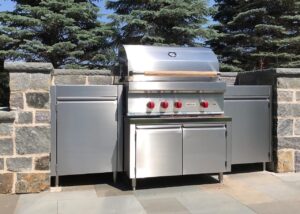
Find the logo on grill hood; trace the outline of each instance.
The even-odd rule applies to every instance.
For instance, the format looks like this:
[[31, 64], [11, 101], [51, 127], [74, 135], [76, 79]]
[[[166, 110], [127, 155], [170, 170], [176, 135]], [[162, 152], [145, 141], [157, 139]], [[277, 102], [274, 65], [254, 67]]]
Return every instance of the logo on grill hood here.
[[167, 54], [171, 57], [176, 57], [177, 56], [176, 52], [170, 52]]

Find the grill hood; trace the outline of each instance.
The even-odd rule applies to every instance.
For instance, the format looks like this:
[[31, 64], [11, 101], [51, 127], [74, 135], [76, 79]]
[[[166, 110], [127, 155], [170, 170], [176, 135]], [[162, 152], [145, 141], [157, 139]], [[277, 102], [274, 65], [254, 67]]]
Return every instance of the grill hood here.
[[211, 49], [207, 48], [181, 47], [167, 47], [136, 45], [124, 45], [120, 52], [120, 63], [123, 76], [134, 77], [139, 80], [143, 79], [156, 78], [164, 79], [180, 78], [184, 79], [191, 78], [205, 78], [214, 79], [217, 77], [219, 70], [219, 63], [217, 57]]

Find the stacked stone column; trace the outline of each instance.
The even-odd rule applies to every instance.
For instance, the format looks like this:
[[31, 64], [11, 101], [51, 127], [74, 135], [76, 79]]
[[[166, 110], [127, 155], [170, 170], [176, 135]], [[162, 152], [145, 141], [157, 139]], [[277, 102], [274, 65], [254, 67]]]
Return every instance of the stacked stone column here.
[[[1, 161], [3, 166], [0, 172], [0, 193], [21, 193], [38, 192], [46, 189], [50, 186], [49, 169], [50, 137], [50, 97], [49, 92], [51, 80], [51, 72], [53, 68], [51, 64], [35, 63], [14, 63], [10, 64], [5, 64], [5, 69], [9, 71], [10, 75], [10, 107], [15, 115], [15, 121], [7, 124], [0, 122], [5, 135], [0, 132], [0, 148], [0, 171], [1, 169]], [[5, 182], [1, 181], [1, 176], [4, 176]]]

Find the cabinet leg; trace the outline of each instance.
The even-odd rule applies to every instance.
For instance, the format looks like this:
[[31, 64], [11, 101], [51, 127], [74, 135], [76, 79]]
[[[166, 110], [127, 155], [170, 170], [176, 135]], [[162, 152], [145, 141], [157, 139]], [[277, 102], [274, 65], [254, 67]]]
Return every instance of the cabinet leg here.
[[117, 171], [114, 171], [113, 174], [113, 182], [116, 183], [117, 181]]
[[266, 162], [263, 162], [263, 171], [266, 171]]
[[220, 172], [218, 175], [219, 183], [223, 183], [223, 172]]
[[136, 189], [136, 179], [132, 179], [132, 190], [135, 191]]
[[59, 185], [59, 176], [57, 174], [55, 177], [55, 186], [58, 187]]

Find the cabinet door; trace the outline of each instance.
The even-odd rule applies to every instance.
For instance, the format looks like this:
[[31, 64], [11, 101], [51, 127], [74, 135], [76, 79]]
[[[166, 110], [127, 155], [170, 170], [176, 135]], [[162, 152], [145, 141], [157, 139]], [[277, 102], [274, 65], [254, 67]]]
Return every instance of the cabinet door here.
[[80, 174], [95, 173], [112, 172], [116, 164], [117, 146], [117, 119], [116, 117], [117, 101], [69, 101], [58, 103], [57, 114], [57, 155], [58, 175], [65, 175]]
[[270, 117], [269, 100], [225, 100], [225, 112], [226, 116], [232, 117], [232, 164], [253, 163], [262, 162], [266, 162], [270, 161], [269, 153], [270, 151]]
[[162, 128], [138, 128], [136, 131], [136, 178], [152, 177], [165, 176], [182, 175], [182, 128], [172, 128], [164, 127]]
[[226, 149], [226, 138], [225, 134], [226, 130], [225, 126], [222, 125], [218, 126], [203, 126], [199, 127], [183, 128], [183, 175], [189, 174], [208, 173], [214, 173], [226, 171], [225, 163], [227, 154]]

